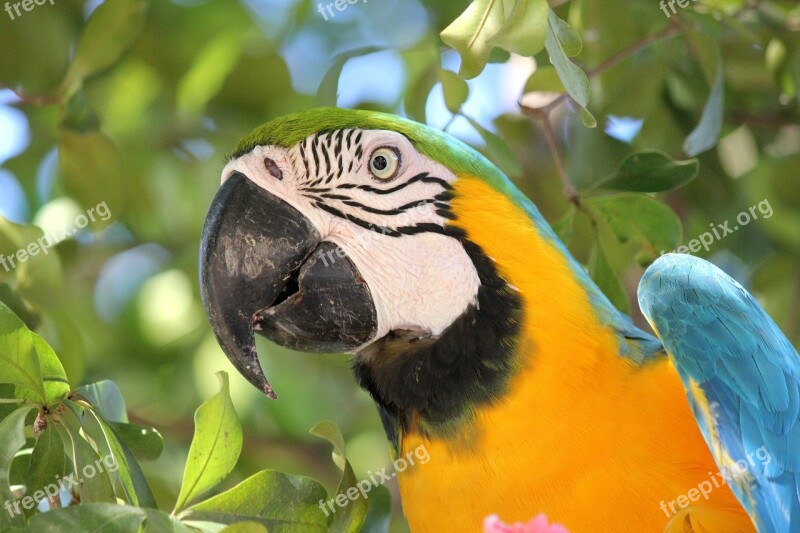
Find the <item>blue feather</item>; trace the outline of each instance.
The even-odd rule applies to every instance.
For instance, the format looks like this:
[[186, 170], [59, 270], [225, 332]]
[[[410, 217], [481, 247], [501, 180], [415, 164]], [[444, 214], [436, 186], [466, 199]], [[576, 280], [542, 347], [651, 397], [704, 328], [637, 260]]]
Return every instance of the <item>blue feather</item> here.
[[[760, 532], [800, 532], [800, 357], [775, 323], [745, 289], [721, 270], [704, 260], [687, 255], [669, 254], [658, 259], [643, 276], [638, 291], [640, 307], [671, 356], [682, 379], [701, 430], [720, 468], [730, 468], [731, 461], [744, 465], [752, 481], [748, 484], [731, 484], [732, 489], [754, 520]], [[701, 398], [692, 390], [692, 383], [703, 391]], [[704, 413], [711, 411], [713, 419], [709, 421]]]

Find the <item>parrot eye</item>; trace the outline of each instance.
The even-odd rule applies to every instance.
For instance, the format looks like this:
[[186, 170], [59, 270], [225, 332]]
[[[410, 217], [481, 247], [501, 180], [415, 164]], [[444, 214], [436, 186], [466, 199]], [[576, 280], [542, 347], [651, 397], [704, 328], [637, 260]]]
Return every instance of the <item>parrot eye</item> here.
[[374, 177], [382, 181], [387, 181], [395, 177], [399, 169], [400, 163], [400, 158], [399, 153], [396, 149], [388, 147], [380, 147], [375, 150], [370, 157], [369, 166], [369, 170]]

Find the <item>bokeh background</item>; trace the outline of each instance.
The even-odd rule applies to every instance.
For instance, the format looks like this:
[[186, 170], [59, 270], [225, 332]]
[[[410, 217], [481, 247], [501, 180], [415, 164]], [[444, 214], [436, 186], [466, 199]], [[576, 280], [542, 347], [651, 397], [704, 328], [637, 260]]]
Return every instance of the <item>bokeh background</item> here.
[[[281, 399], [270, 402], [240, 378], [218, 348], [203, 313], [198, 289], [197, 258], [202, 225], [228, 152], [239, 138], [269, 118], [325, 104], [398, 113], [444, 129], [485, 152], [535, 201], [549, 222], [558, 223], [576, 257], [587, 265], [599, 242], [625, 293], [614, 300], [635, 310], [635, 288], [642, 271], [641, 242], [620, 243], [608, 228], [596, 229], [567, 199], [540, 122], [521, 113], [518, 103], [531, 73], [549, 63], [545, 52], [528, 58], [495, 50], [485, 71], [468, 82], [468, 98], [447, 107], [442, 70], [458, 71], [460, 57], [441, 42], [439, 33], [467, 7], [467, 1], [405, 0], [358, 0], [324, 17], [317, 1], [243, 0], [122, 1], [89, 32], [86, 23], [102, 1], [55, 0], [13, 17], [0, 10], [0, 252], [8, 256], [39, 237], [73, 230], [77, 216], [104, 202], [112, 214], [107, 221], [97, 220], [48, 251], [7, 270], [0, 264], [0, 297], [56, 348], [73, 385], [110, 378], [119, 384], [134, 422], [156, 426], [166, 438], [166, 452], [157, 462], [143, 465], [157, 498], [169, 509], [176, 496], [192, 432], [194, 408], [217, 391], [216, 369], [229, 371], [234, 402], [246, 432], [242, 461], [227, 486], [263, 467], [317, 477], [333, 489], [340, 475], [330, 460], [330, 446], [307, 433], [318, 420], [333, 420], [345, 433], [349, 457], [359, 478], [390, 463], [388, 448], [373, 404], [352, 380], [347, 356], [295, 354], [259, 340], [263, 366]], [[774, 214], [761, 217], [700, 251], [750, 288], [797, 347], [800, 342], [800, 99], [800, 9], [794, 1], [700, 0], [668, 18], [655, 0], [569, 0], [550, 3], [580, 33], [584, 49], [573, 60], [588, 71], [621, 53], [619, 64], [593, 73], [590, 107], [599, 127], [586, 129], [575, 106], [565, 102], [549, 115], [566, 173], [579, 191], [588, 191], [634, 150], [657, 149], [677, 159], [688, 159], [682, 145], [710, 98], [709, 64], [723, 65], [720, 142], [700, 155], [700, 175], [686, 186], [658, 197], [680, 215], [685, 243], [766, 199]], [[676, 33], [629, 55], [630, 46], [673, 25]], [[405, 528], [397, 503], [393, 530]]]

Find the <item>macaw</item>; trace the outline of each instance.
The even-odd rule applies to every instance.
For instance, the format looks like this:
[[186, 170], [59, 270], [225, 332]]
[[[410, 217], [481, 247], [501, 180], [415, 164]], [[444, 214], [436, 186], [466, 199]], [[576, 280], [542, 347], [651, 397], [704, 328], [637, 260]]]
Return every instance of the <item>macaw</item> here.
[[222, 172], [222, 184], [212, 202], [201, 239], [201, 294], [215, 336], [233, 365], [262, 392], [275, 396], [259, 364], [254, 333], [297, 351], [353, 354], [354, 379], [373, 397], [389, 440], [398, 457], [423, 444], [431, 457], [429, 463], [405, 470], [397, 476], [405, 515], [413, 532], [479, 531], [486, 516], [498, 515], [507, 522], [525, 522], [540, 512], [574, 532], [800, 532], [800, 367], [797, 352], [747, 291], [711, 263], [686, 255], [664, 254], [647, 269], [638, 289], [639, 304], [658, 338], [639, 329], [607, 300], [529, 200], [485, 157], [442, 131], [388, 114], [324, 107], [268, 121], [238, 143]]

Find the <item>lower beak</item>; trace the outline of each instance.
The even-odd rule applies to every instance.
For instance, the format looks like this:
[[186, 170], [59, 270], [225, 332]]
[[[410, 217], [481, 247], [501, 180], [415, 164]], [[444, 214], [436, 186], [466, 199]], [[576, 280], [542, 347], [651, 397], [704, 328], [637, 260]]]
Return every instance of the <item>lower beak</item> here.
[[251, 181], [243, 173], [235, 172], [221, 187], [213, 200], [203, 229], [200, 258], [200, 278], [202, 299], [214, 333], [226, 356], [244, 377], [271, 398], [276, 396], [259, 363], [253, 333], [257, 331], [280, 345], [299, 350], [330, 353], [354, 349], [370, 340], [377, 331], [376, 313], [369, 289], [352, 262], [331, 243], [321, 241], [319, 233], [310, 221], [295, 208]]

